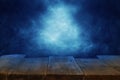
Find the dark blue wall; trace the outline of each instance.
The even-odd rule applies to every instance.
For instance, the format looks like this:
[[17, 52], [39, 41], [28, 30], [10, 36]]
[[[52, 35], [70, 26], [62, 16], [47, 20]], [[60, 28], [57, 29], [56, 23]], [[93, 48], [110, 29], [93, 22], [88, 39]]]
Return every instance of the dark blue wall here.
[[[58, 0], [51, 0], [47, 2], [47, 0], [0, 0], [0, 52], [1, 56], [3, 54], [29, 54], [29, 52], [32, 57], [36, 52], [35, 56], [45, 56], [50, 55], [50, 52], [49, 52], [45, 50], [40, 50], [36, 48], [35, 43], [34, 45], [31, 41], [34, 37], [32, 36], [36, 36], [34, 34], [36, 31], [32, 26], [35, 20], [37, 22], [38, 17], [39, 17], [44, 14], [47, 10], [49, 4], [55, 4], [59, 2]], [[90, 50], [87, 50], [82, 53], [78, 51], [74, 56], [87, 57], [92, 57], [99, 54], [120, 54], [120, 4], [119, 6], [120, 2], [119, 0], [63, 0], [64, 3], [76, 6], [79, 8], [74, 16], [74, 17], [77, 23], [80, 24], [84, 30], [86, 31], [84, 32], [89, 34], [90, 40], [94, 45]], [[40, 25], [38, 26], [42, 28], [42, 26]]]

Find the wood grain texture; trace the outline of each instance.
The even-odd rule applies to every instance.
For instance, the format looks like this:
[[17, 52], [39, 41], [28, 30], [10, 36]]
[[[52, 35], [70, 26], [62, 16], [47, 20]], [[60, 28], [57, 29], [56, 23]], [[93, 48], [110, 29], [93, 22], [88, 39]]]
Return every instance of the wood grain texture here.
[[80, 58], [82, 59], [78, 58], [77, 57], [76, 61], [79, 65], [80, 64], [81, 67], [86, 67], [86, 65], [90, 67], [98, 67], [103, 66], [101, 67], [106, 66], [110, 66], [108, 65], [107, 64], [103, 62], [98, 59], [94, 58], [95, 59], [91, 58], [86, 59], [82, 58], [84, 59]]
[[23, 55], [6, 55], [0, 57], [0, 80], [120, 80], [120, 56], [98, 56], [99, 59], [95, 58], [94, 59], [89, 58], [85, 59], [78, 58], [76, 59], [71, 56], [58, 56], [51, 56], [48, 58], [49, 57], [33, 58], [25, 58], [25, 56]]
[[84, 79], [87, 80], [120, 80], [120, 72], [119, 72], [113, 68], [107, 65], [101, 61], [97, 59], [76, 59], [77, 62], [79, 66], [80, 66], [84, 73], [85, 77]]
[[69, 56], [70, 57], [51, 57], [53, 56], [49, 57], [49, 61], [48, 68], [47, 76], [46, 80], [82, 80], [83, 76], [83, 73], [79, 67], [76, 63], [73, 57]]
[[46, 75], [48, 62], [48, 58], [25, 58], [24, 61], [15, 68], [11, 70], [11, 73], [9, 73], [9, 80], [43, 80], [44, 79]]
[[22, 61], [25, 56], [23, 55], [7, 55], [0, 57], [0, 80], [6, 80], [8, 76], [8, 74], [10, 71], [10, 69], [14, 69], [17, 65], [18, 64]]
[[99, 55], [98, 57], [99, 59], [107, 64], [115, 69], [120, 72], [120, 56], [110, 55]]
[[98, 58], [102, 61], [109, 65], [109, 66], [116, 67], [120, 67], [120, 56], [110, 55], [112, 56], [108, 55], [103, 55], [105, 56], [101, 55], [101, 57], [99, 54]]

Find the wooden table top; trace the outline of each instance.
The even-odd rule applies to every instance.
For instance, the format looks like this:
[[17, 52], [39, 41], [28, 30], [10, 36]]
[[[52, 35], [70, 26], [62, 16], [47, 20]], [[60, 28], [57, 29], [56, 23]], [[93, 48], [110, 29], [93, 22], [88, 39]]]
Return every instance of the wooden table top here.
[[106, 55], [100, 55], [96, 58], [92, 59], [94, 58], [75, 58], [71, 56], [52, 56], [48, 57], [34, 58], [26, 58], [25, 55], [19, 55], [15, 54], [17, 55], [8, 55], [0, 56], [0, 80], [120, 80], [120, 56], [110, 55], [112, 56]]

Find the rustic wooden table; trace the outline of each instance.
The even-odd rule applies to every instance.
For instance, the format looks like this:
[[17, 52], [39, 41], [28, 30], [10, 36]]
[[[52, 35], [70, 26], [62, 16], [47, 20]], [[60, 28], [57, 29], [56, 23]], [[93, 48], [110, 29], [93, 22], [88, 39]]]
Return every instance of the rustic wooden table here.
[[60, 56], [40, 57], [42, 58], [25, 58], [25, 55], [3, 55], [5, 56], [0, 56], [0, 80], [120, 80], [120, 56], [116, 56], [112, 55], [111, 56], [107, 55], [99, 55], [98, 58], [85, 58], [87, 59], [81, 58], [75, 58], [71, 56], [64, 57]]

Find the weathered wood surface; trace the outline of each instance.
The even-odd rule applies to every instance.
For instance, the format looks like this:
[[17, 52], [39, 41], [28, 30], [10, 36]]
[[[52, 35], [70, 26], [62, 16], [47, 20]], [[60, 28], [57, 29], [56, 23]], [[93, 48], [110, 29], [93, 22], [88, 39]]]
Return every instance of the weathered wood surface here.
[[103, 62], [102, 63], [99, 59], [93, 58], [83, 59], [77, 58], [76, 61], [81, 67], [86, 67], [86, 65], [89, 66], [94, 67], [107, 66], [109, 66]]
[[76, 61], [83, 71], [85, 76], [84, 79], [87, 80], [120, 80], [120, 72], [119, 72], [113, 68], [104, 63], [97, 59], [76, 59]]
[[43, 80], [44, 79], [46, 75], [48, 62], [48, 58], [25, 58], [23, 62], [15, 68], [10, 70], [12, 71], [9, 73], [9, 80]]
[[6, 55], [1, 57], [0, 58], [0, 80], [6, 80], [7, 78], [8, 72], [9, 74], [10, 69], [13, 69], [17, 67], [17, 63], [18, 64], [22, 61], [25, 56], [26, 55]]
[[49, 62], [48, 67], [47, 76], [46, 80], [82, 80], [83, 76], [83, 73], [80, 68], [76, 63], [73, 57], [49, 57]]
[[102, 55], [97, 57], [99, 58], [99, 59], [109, 65], [109, 66], [120, 67], [120, 56], [110, 55], [103, 55], [105, 56]]
[[106, 55], [102, 56], [104, 55], [99, 55], [98, 57], [99, 59], [107, 64], [115, 69], [120, 72], [120, 56], [110, 55]]
[[35, 58], [25, 58], [25, 56], [23, 55], [6, 55], [0, 57], [0, 80], [120, 80], [120, 69], [119, 64], [120, 66], [120, 60], [119, 56], [99, 56], [99, 59], [80, 59], [81, 58], [74, 59], [74, 58], [70, 56], [66, 57], [62, 57], [52, 56], [48, 58], [49, 57]]

